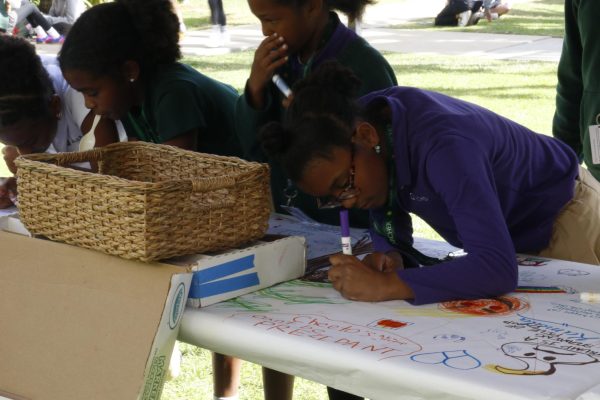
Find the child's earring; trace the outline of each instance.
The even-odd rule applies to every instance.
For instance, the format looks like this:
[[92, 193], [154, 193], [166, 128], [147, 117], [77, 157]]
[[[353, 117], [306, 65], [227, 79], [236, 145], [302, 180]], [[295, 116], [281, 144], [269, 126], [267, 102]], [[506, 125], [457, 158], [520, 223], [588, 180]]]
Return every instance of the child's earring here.
[[61, 119], [62, 117], [62, 111], [60, 111], [56, 114], [56, 118], [58, 119]]
[[135, 82], [135, 78], [131, 78], [129, 79], [130, 83], [131, 83]]
[[376, 154], [381, 154], [381, 146], [378, 144], [373, 147]]

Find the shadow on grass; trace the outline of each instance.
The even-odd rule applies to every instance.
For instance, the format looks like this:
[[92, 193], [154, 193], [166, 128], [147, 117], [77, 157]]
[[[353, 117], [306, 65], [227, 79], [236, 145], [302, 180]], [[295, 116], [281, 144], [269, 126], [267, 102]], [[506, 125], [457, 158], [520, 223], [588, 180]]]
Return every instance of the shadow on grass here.
[[248, 62], [240, 61], [232, 62], [228, 62], [225, 66], [222, 60], [218, 57], [205, 57], [201, 58], [195, 57], [187, 57], [183, 59], [185, 63], [201, 71], [220, 71], [224, 70], [231, 71], [244, 71], [244, 73], [249, 74], [251, 66], [251, 61], [249, 58]]
[[488, 33], [495, 33], [560, 37], [564, 36], [564, 0], [533, 0], [526, 3], [519, 3], [514, 6], [510, 13], [496, 21], [490, 22], [482, 20], [476, 25], [462, 28], [456, 27], [434, 27], [434, 17], [414, 19], [406, 23], [391, 26], [391, 28], [402, 29], [433, 29], [443, 31], [462, 31]]

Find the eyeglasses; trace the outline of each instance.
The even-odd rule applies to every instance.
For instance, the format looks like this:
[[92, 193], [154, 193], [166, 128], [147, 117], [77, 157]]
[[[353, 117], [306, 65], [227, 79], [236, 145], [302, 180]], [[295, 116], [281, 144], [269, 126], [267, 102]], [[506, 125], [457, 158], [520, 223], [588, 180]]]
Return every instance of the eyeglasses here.
[[338, 196], [334, 198], [330, 197], [321, 198], [317, 197], [317, 207], [320, 209], [330, 209], [340, 207], [342, 206], [342, 202], [353, 198], [359, 196], [360, 190], [354, 186], [355, 170], [355, 165], [354, 161], [355, 149], [353, 144], [351, 150], [351, 165], [349, 173], [349, 181], [347, 186], [342, 190]]

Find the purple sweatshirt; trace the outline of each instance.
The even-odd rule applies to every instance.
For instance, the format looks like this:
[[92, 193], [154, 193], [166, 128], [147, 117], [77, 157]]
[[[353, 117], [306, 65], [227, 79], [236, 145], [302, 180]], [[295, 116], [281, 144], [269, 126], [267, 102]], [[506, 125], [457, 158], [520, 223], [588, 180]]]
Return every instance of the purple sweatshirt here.
[[[546, 248], [551, 237], [553, 224], [562, 207], [573, 197], [575, 180], [578, 174], [578, 159], [570, 148], [552, 137], [541, 135], [479, 106], [434, 92], [404, 87], [395, 87], [366, 95], [359, 100], [363, 106], [375, 100], [386, 100], [392, 114], [393, 149], [396, 171], [397, 209], [394, 227], [397, 238], [412, 244], [412, 227], [408, 212], [418, 215], [451, 244], [464, 249], [469, 255], [433, 266], [400, 270], [397, 275], [415, 292], [414, 305], [458, 299], [483, 298], [500, 295], [515, 290], [518, 277], [516, 252], [536, 252]], [[395, 249], [386, 239], [372, 231], [374, 249], [384, 252]], [[385, 208], [371, 210], [371, 219], [381, 223], [384, 219]]]

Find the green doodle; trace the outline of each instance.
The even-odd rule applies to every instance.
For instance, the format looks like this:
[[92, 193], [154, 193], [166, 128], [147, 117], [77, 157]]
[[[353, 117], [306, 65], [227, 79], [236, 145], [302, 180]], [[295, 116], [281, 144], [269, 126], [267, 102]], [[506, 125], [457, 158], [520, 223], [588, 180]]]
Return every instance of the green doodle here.
[[274, 307], [268, 300], [277, 300], [282, 302], [287, 305], [300, 304], [344, 304], [350, 302], [341, 298], [330, 299], [319, 296], [312, 296], [298, 295], [296, 289], [300, 287], [331, 288], [331, 283], [305, 281], [297, 279], [279, 284], [278, 285], [263, 289], [251, 294], [238, 297], [220, 304], [225, 307], [238, 309], [242, 307], [245, 311], [262, 312], [272, 311]]

